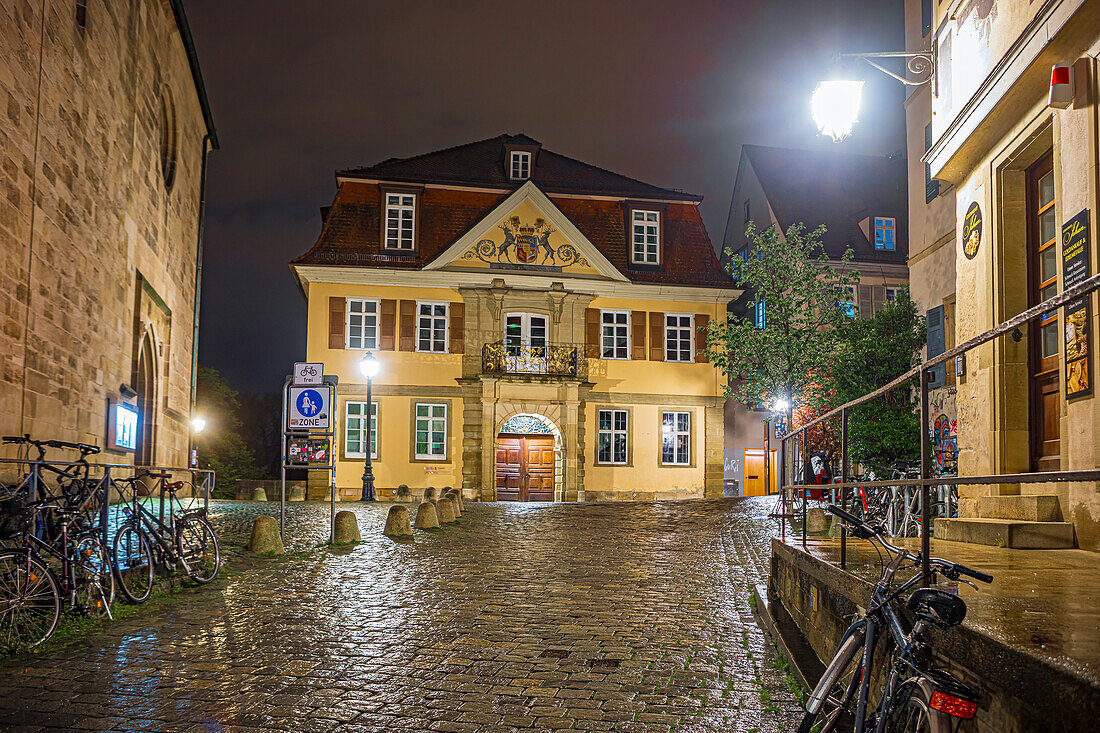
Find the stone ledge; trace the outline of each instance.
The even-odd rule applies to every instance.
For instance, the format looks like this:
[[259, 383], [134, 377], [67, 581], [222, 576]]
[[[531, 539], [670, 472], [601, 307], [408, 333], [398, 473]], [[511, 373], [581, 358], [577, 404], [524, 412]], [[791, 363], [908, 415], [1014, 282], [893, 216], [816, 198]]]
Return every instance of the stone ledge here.
[[935, 521], [933, 536], [937, 539], [1020, 549], [1069, 549], [1074, 547], [1074, 525], [1066, 522], [1032, 521], [1019, 521], [1007, 519], [977, 518], [944, 519], [940, 518]]
[[1010, 495], [1008, 496], [983, 496], [978, 499], [978, 516], [982, 518], [1040, 522], [1062, 522], [1063, 518], [1060, 508], [1059, 496], [1053, 495]]

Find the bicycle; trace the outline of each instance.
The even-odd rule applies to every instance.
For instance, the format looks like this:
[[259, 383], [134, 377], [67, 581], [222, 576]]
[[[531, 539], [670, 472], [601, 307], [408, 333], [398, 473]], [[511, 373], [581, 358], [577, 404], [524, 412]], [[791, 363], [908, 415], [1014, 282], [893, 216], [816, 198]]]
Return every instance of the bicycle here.
[[[20, 537], [20, 548], [0, 552], [0, 640], [5, 648], [34, 647], [50, 638], [56, 630], [60, 617], [62, 596], [66, 597], [71, 608], [91, 616], [112, 618], [111, 608], [115, 591], [111, 562], [100, 536], [87, 530], [77, 530], [71, 538], [69, 530], [78, 524], [82, 511], [61, 506], [52, 499], [29, 501], [19, 495], [3, 500], [3, 533], [6, 538]], [[48, 509], [54, 510], [57, 518], [57, 542], [43, 540], [34, 532], [35, 520]], [[55, 574], [47, 559], [52, 559], [60, 563], [60, 574]]]
[[[974, 718], [979, 698], [978, 693], [947, 672], [933, 667], [931, 648], [924, 636], [929, 627], [949, 628], [960, 624], [966, 616], [966, 604], [959, 596], [937, 588], [922, 588], [913, 592], [905, 606], [916, 620], [908, 634], [905, 630], [905, 620], [893, 607], [900, 597], [922, 581], [920, 571], [895, 589], [890, 588], [896, 574], [908, 561], [919, 568], [922, 558], [883, 540], [883, 529], [863, 522], [850, 513], [831, 505], [828, 510], [845, 523], [851, 535], [877, 543], [894, 556], [874, 588], [869, 608], [846, 630], [836, 652], [807, 701], [799, 733], [811, 733], [820, 724], [819, 733], [831, 733], [844, 719], [853, 718], [853, 733], [951, 733], [955, 720]], [[880, 703], [868, 717], [869, 696], [875, 650], [883, 636], [891, 657]], [[928, 560], [933, 572], [954, 581], [977, 587], [963, 576], [991, 584], [992, 575], [932, 556]]]
[[[169, 574], [181, 569], [190, 578], [201, 585], [212, 582], [219, 572], [221, 559], [218, 543], [202, 509], [184, 510], [176, 492], [185, 482], [166, 482], [170, 474], [145, 471], [127, 479], [115, 479], [114, 484], [120, 495], [132, 497], [132, 503], [123, 504], [121, 508], [125, 516], [114, 538], [112, 557], [115, 575], [122, 593], [132, 603], [142, 603], [150, 598], [157, 569]], [[162, 515], [158, 517], [141, 505], [136, 484], [146, 478], [159, 479]], [[163, 507], [165, 493], [169, 501], [168, 522], [163, 521]], [[181, 509], [177, 516], [177, 504]]]

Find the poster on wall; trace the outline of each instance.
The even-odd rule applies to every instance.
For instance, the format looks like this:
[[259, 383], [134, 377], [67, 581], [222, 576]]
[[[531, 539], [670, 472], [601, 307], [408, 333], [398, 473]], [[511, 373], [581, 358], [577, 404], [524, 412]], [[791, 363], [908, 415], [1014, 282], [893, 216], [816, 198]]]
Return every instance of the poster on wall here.
[[[1092, 393], [1090, 359], [1091, 342], [1090, 323], [1090, 297], [1086, 296], [1066, 303], [1063, 310], [1065, 382], [1067, 400]], [[1085, 209], [1062, 225], [1063, 287], [1068, 289], [1087, 279], [1090, 273], [1088, 245], [1088, 210]]]
[[981, 209], [977, 202], [972, 202], [966, 211], [963, 224], [962, 235], [963, 251], [966, 259], [974, 259], [978, 252], [981, 240], [983, 222]]

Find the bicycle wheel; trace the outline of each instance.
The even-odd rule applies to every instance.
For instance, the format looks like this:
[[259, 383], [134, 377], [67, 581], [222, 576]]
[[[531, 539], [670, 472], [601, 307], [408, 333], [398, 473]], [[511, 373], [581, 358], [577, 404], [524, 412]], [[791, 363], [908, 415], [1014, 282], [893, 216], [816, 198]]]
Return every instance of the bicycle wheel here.
[[143, 533], [132, 524], [126, 524], [117, 532], [113, 545], [113, 554], [112, 559], [118, 586], [124, 596], [132, 603], [142, 603], [148, 599], [152, 591], [154, 575], [154, 560], [149, 544]]
[[88, 535], [81, 538], [75, 545], [76, 563], [75, 573], [77, 601], [91, 617], [110, 617], [115, 594], [115, 585], [113, 569], [109, 554], [99, 537]]
[[197, 517], [183, 519], [177, 527], [177, 551], [188, 567], [189, 576], [198, 583], [205, 584], [214, 580], [220, 568], [220, 552], [215, 535], [208, 523]]
[[914, 680], [907, 680], [899, 685], [895, 694], [892, 710], [887, 721], [885, 729], [886, 733], [932, 733], [933, 729], [932, 712], [926, 690]]
[[10, 650], [38, 645], [52, 636], [58, 623], [61, 606], [60, 590], [57, 580], [45, 564], [23, 551], [7, 551], [0, 553], [0, 646]]
[[806, 705], [807, 709], [797, 733], [810, 733], [813, 729], [819, 733], [829, 733], [835, 730], [844, 717], [851, 717], [849, 706], [862, 678], [861, 668], [863, 647], [865, 642], [864, 629], [860, 626], [850, 632], [842, 642], [836, 654], [823, 674]]

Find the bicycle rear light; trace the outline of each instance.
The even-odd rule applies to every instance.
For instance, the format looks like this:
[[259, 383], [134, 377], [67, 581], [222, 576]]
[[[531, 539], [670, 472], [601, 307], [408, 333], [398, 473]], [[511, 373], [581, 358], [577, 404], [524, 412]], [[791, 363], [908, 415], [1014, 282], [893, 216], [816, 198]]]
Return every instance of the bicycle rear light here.
[[968, 700], [937, 690], [932, 695], [929, 704], [931, 708], [958, 718], [967, 719], [973, 718], [976, 712], [977, 706], [976, 702]]

